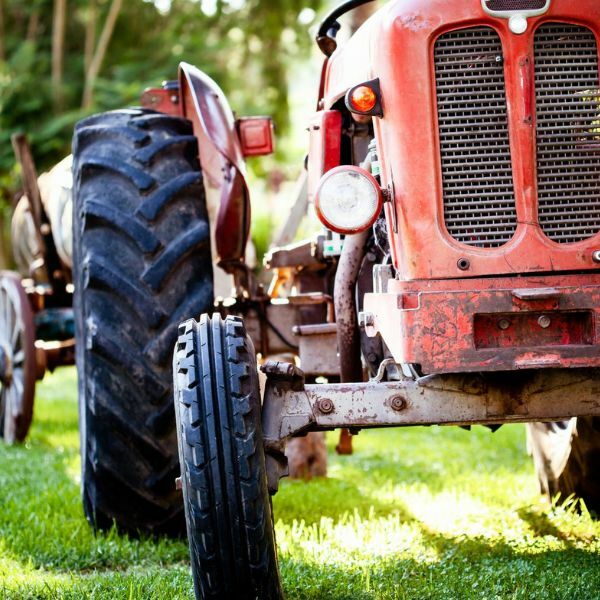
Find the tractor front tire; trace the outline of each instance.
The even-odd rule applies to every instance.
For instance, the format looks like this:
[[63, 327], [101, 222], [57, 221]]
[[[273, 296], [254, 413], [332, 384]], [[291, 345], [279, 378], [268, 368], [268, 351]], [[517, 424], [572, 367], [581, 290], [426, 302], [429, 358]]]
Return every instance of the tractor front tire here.
[[278, 570], [271, 504], [267, 485], [261, 423], [261, 405], [254, 348], [240, 318], [203, 315], [199, 323], [192, 319], [181, 326], [174, 358], [175, 400], [181, 469], [181, 476], [195, 590], [198, 599], [243, 600], [279, 600], [282, 596]]
[[179, 470], [172, 393], [172, 351], [180, 321], [209, 310], [214, 300], [208, 218], [195, 138], [189, 121], [153, 112], [134, 109], [110, 112], [88, 118], [77, 125], [74, 138], [74, 302], [79, 389], [83, 500], [86, 517], [97, 528], [106, 529], [116, 523], [120, 529], [133, 533], [182, 535], [184, 531], [183, 502], [175, 483]]
[[528, 440], [539, 482], [541, 492], [551, 500], [560, 494], [559, 502], [563, 502], [572, 496], [583, 500], [587, 508], [600, 516], [600, 423], [600, 417], [582, 417], [563, 422], [549, 423], [533, 423], [528, 425]]

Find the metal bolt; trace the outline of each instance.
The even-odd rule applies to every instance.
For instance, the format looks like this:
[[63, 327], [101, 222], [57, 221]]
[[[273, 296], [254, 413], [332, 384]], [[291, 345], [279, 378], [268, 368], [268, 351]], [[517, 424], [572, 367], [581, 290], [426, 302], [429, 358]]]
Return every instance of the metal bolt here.
[[468, 259], [462, 258], [458, 260], [457, 265], [459, 269], [465, 271], [469, 269], [470, 267], [470, 262]]
[[334, 406], [333, 402], [329, 399], [322, 399], [318, 401], [317, 406], [317, 407], [321, 413], [325, 414], [329, 414], [334, 410]]
[[600, 250], [598, 250], [593, 252], [592, 257], [593, 262], [600, 263]]
[[405, 409], [406, 407], [406, 403], [405, 399], [399, 396], [395, 396], [397, 397], [392, 398], [390, 404], [392, 409], [396, 411], [401, 411]]
[[507, 319], [500, 319], [498, 322], [498, 327], [502, 330], [507, 330], [510, 326], [510, 321]]
[[549, 327], [551, 325], [551, 321], [550, 317], [549, 317], [545, 315], [539, 317], [538, 322], [539, 326], [545, 329]]

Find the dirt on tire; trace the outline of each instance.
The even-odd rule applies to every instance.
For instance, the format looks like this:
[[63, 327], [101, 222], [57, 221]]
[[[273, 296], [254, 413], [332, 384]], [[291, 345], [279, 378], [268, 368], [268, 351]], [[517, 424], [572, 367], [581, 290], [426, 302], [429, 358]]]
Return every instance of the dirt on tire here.
[[95, 527], [108, 528], [115, 522], [119, 528], [132, 532], [180, 534], [184, 532], [183, 503], [174, 483], [179, 471], [172, 394], [172, 351], [180, 321], [207, 311], [214, 301], [209, 226], [196, 140], [189, 121], [158, 113], [134, 109], [115, 111], [88, 118], [77, 125], [74, 138], [74, 302], [79, 383], [83, 500], [86, 515]]

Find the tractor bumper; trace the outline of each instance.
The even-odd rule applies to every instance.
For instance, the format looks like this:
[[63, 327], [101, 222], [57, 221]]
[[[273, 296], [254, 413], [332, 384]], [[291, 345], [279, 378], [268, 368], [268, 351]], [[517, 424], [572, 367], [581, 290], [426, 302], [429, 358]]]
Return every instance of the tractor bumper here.
[[382, 336], [396, 362], [418, 364], [425, 373], [457, 373], [552, 368], [600, 367], [600, 275], [581, 275], [486, 279], [440, 280], [408, 282], [389, 281], [386, 293], [366, 294], [362, 320], [367, 336]]

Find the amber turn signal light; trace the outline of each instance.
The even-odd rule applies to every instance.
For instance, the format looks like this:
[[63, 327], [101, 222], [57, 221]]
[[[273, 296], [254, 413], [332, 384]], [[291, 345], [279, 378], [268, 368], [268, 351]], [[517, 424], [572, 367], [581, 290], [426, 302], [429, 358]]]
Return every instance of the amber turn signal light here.
[[381, 117], [383, 116], [380, 87], [378, 78], [370, 81], [362, 83], [349, 89], [346, 95], [345, 102], [347, 108], [354, 114]]
[[356, 110], [364, 113], [369, 112], [376, 106], [377, 100], [376, 92], [366, 85], [360, 85], [351, 92], [349, 99], [351, 106]]

